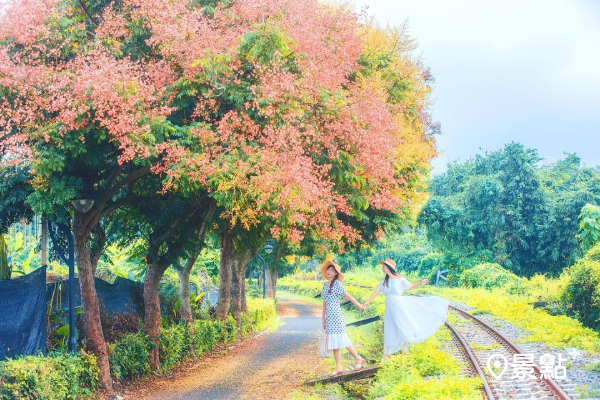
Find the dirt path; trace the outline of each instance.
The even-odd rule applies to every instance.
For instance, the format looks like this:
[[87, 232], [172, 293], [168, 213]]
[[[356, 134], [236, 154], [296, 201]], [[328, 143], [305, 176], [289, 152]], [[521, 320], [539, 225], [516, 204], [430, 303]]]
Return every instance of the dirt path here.
[[149, 382], [126, 395], [126, 399], [163, 400], [239, 399], [285, 399], [309, 377], [321, 375], [325, 372], [319, 358], [317, 344], [317, 336], [321, 326], [321, 308], [298, 300], [279, 298], [279, 314], [283, 323], [276, 331], [242, 342], [223, 354], [215, 354], [201, 359], [171, 379]]

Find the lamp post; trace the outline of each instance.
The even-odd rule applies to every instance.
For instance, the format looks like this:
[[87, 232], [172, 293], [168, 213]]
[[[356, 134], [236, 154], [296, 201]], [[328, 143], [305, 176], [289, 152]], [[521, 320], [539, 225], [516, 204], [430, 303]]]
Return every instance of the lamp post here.
[[263, 282], [263, 300], [266, 296], [266, 274], [265, 276], [266, 263], [264, 259], [261, 255], [257, 253], [256, 256], [257, 257], [261, 260], [263, 265], [262, 264]]
[[[68, 346], [71, 353], [76, 353], [76, 342], [75, 335], [76, 331], [75, 322], [75, 305], [74, 294], [75, 290], [74, 277], [75, 258], [74, 255], [74, 238], [72, 232], [65, 224], [59, 223], [56, 224], [57, 227], [67, 239], [68, 246], [67, 251], [67, 257], [58, 243], [56, 234], [52, 228], [52, 222], [48, 218], [48, 230], [54, 247], [59, 256], [67, 265], [69, 269], [69, 294], [68, 298], [69, 310], [69, 337]], [[93, 205], [94, 201], [89, 199], [79, 199], [71, 201], [76, 211], [83, 214], [87, 213]]]
[[[267, 297], [266, 296], [266, 263], [264, 259], [259, 255], [259, 256], [263, 262], [263, 298]], [[263, 248], [263, 249], [267, 255], [268, 254], [272, 253], [273, 249], [274, 249], [272, 245], [271, 246], [272, 239], [268, 239], [266, 244]]]

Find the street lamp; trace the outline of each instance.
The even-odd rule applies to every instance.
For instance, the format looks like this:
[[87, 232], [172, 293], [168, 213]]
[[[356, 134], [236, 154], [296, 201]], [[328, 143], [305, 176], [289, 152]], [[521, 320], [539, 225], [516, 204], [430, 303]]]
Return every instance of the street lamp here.
[[[260, 259], [262, 260], [263, 264], [263, 298], [267, 297], [266, 296], [266, 263], [264, 259], [264, 258], [257, 254]], [[274, 248], [272, 244], [275, 241], [272, 239], [267, 239], [267, 243], [263, 248], [266, 254], [271, 254]]]
[[94, 203], [94, 199], [74, 199], [76, 200], [72, 200], [72, 204], [76, 211], [77, 211], [84, 214], [88, 212], [92, 207]]
[[[57, 227], [67, 239], [68, 245], [68, 256], [66, 256], [60, 247], [50, 219], [48, 219], [48, 228], [53, 245], [58, 255], [67, 265], [69, 269], [69, 294], [68, 298], [69, 310], [69, 337], [68, 346], [70, 352], [76, 353], [76, 342], [75, 335], [76, 331], [75, 322], [75, 305], [74, 294], [75, 290], [74, 277], [74, 268], [75, 264], [74, 249], [74, 238], [72, 232], [65, 224], [59, 223], [56, 224]], [[93, 205], [94, 201], [90, 199], [75, 199], [72, 203], [76, 211], [83, 214], [87, 213]]]

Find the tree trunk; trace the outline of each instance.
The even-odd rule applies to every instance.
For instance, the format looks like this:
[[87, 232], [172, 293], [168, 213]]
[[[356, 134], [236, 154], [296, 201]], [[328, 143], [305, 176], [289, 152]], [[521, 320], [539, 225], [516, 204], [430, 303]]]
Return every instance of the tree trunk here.
[[232, 237], [227, 226], [225, 231], [221, 236], [220, 266], [219, 267], [219, 296], [216, 311], [217, 318], [221, 320], [226, 320], [230, 304], [231, 285], [232, 277], [232, 267], [231, 263], [234, 249], [233, 246]]
[[242, 281], [243, 283], [242, 287], [241, 306], [241, 311], [247, 315], [249, 315], [249, 312], [247, 304], [246, 292], [246, 288], [245, 281], [244, 277], [242, 277]]
[[180, 308], [181, 318], [193, 332], [193, 319], [191, 307], [190, 292], [190, 284], [191, 266], [188, 270], [187, 264], [182, 269], [177, 271], [179, 276], [180, 302], [181, 306]]
[[155, 371], [160, 368], [160, 359], [159, 355], [160, 345], [160, 338], [161, 316], [159, 295], [158, 293], [160, 281], [165, 271], [168, 266], [160, 265], [156, 257], [152, 256], [148, 256], [148, 269], [145, 277], [144, 288], [145, 324], [145, 333], [155, 345], [149, 355], [149, 362], [151, 370]]
[[[180, 310], [182, 319], [187, 325], [192, 338], [194, 338], [194, 331], [195, 329], [191, 307], [190, 294], [190, 276], [192, 268], [196, 261], [199, 255], [199, 251], [195, 256], [191, 257], [183, 267], [183, 268], [177, 270], [179, 276], [180, 290], [180, 298], [181, 308]], [[195, 347], [193, 341], [190, 344], [190, 354], [195, 356]]]
[[276, 295], [276, 286], [278, 274], [278, 270], [274, 267], [270, 266], [272, 267], [267, 266], [266, 271], [266, 296], [269, 297], [274, 298]]
[[48, 245], [47, 230], [48, 226], [46, 218], [42, 218], [41, 227], [41, 264], [42, 266], [47, 265]]
[[80, 214], [76, 212], [74, 219], [74, 250], [78, 268], [81, 297], [82, 307], [82, 314], [88, 349], [96, 356], [99, 369], [99, 382], [110, 395], [114, 392], [112, 379], [110, 373], [108, 350], [103, 334], [100, 317], [100, 308], [95, 286], [95, 270], [92, 260], [89, 243], [92, 229], [86, 226]]
[[231, 266], [232, 265], [230, 310], [239, 328], [241, 325], [241, 312], [248, 312], [245, 295], [245, 278], [246, 266], [252, 257], [252, 252], [248, 251], [244, 251], [240, 254], [234, 251], [232, 254]]

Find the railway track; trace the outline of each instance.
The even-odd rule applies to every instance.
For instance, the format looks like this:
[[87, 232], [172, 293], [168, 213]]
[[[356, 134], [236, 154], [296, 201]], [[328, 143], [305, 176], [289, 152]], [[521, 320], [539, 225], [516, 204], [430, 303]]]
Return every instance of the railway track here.
[[[513, 359], [513, 354], [524, 354], [517, 346], [494, 329], [476, 317], [458, 308], [450, 306], [450, 311], [457, 321], [455, 324], [445, 323], [452, 334], [452, 342], [448, 344], [448, 351], [456, 357], [464, 362], [466, 366], [463, 373], [468, 376], [478, 376], [483, 380], [482, 395], [491, 400], [520, 399], [542, 400], [547, 399], [559, 400], [575, 399], [579, 397], [575, 390], [575, 385], [567, 380], [561, 380], [560, 384], [551, 378], [542, 378], [538, 367], [534, 365], [533, 375], [524, 380], [512, 379], [513, 372], [507, 369], [503, 375], [496, 372], [496, 377], [492, 376], [487, 366], [489, 358], [493, 355], [502, 355], [510, 363]], [[538, 354], [534, 359], [538, 361]]]

